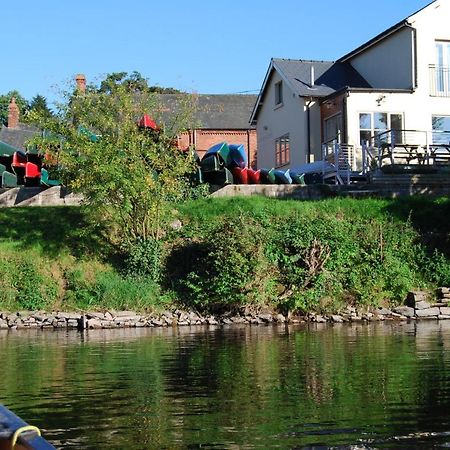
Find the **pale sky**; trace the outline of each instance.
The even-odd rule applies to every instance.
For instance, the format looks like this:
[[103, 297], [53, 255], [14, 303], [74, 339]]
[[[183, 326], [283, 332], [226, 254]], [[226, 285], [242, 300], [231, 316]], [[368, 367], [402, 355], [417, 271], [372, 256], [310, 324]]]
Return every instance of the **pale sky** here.
[[19, 2], [0, 0], [3, 43], [0, 76], [0, 95], [16, 89], [29, 100], [38, 93], [53, 101], [76, 73], [85, 73], [89, 81], [97, 80], [107, 73], [137, 70], [153, 84], [203, 93], [257, 93], [261, 85], [271, 57], [329, 60], [336, 59], [427, 4], [428, 0], [379, 0], [371, 2], [352, 0], [309, 0], [274, 0], [183, 1], [179, 0], [126, 2], [122, 0], [23, 0]]

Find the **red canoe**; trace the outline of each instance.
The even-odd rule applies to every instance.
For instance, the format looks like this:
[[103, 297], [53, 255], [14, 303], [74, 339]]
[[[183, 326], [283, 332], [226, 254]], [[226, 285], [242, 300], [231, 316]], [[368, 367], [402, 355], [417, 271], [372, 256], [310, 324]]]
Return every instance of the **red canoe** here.
[[248, 183], [251, 184], [260, 184], [261, 180], [260, 179], [260, 170], [256, 170], [252, 169], [249, 168], [247, 172], [248, 174]]
[[233, 176], [234, 178], [235, 184], [248, 184], [249, 180], [248, 179], [248, 170], [249, 169], [245, 168], [236, 167], [232, 169]]

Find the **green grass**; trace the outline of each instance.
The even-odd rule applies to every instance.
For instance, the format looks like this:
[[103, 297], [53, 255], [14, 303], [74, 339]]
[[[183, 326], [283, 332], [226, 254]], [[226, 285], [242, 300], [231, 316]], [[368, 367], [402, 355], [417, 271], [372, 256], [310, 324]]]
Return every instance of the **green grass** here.
[[[197, 308], [232, 307], [248, 303], [269, 303], [281, 308], [337, 309], [347, 302], [358, 304], [398, 304], [408, 289], [423, 287], [431, 289], [440, 284], [450, 283], [450, 200], [446, 198], [361, 199], [337, 198], [318, 201], [277, 200], [261, 197], [201, 198], [176, 207], [183, 226], [182, 230], [168, 233], [164, 245], [167, 257], [160, 268], [162, 275], [161, 285], [144, 278], [125, 277], [121, 272], [122, 258], [108, 240], [108, 231], [92, 222], [84, 209], [75, 207], [14, 208], [0, 209], [0, 310], [42, 309], [153, 309], [166, 306], [169, 299], [176, 298], [179, 303]], [[308, 276], [308, 267], [314, 251], [329, 253], [321, 269]]]
[[123, 309], [152, 309], [164, 304], [164, 297], [161, 297], [159, 287], [147, 280], [132, 280], [123, 276], [120, 271], [120, 257], [108, 242], [105, 230], [99, 226], [90, 222], [85, 210], [78, 207], [37, 207], [35, 208], [14, 208], [0, 209], [0, 309], [9, 310], [36, 309]]

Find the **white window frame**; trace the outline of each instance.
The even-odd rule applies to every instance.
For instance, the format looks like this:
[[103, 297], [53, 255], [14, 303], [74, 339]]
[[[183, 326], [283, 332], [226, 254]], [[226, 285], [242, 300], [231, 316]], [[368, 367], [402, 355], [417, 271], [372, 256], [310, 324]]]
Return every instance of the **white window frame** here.
[[450, 92], [450, 41], [442, 40], [435, 40], [435, 56], [436, 60], [435, 69], [435, 79], [436, 91], [441, 94]]
[[436, 117], [441, 117], [450, 119], [450, 114], [446, 115], [447, 114], [432, 114], [432, 143], [435, 144], [450, 144], [450, 130], [438, 130], [434, 128], [433, 118]]
[[[374, 137], [377, 131], [382, 129], [375, 129], [374, 126], [375, 122], [374, 119], [374, 115], [379, 113], [380, 114], [387, 114], [387, 122], [386, 126], [387, 126], [386, 130], [391, 130], [391, 117], [395, 115], [401, 116], [402, 125], [402, 129], [404, 129], [405, 116], [403, 112], [395, 111], [359, 111], [358, 114], [358, 131], [359, 129], [358, 142], [362, 143], [360, 138], [361, 134], [361, 131], [370, 131], [370, 137]], [[371, 129], [367, 128], [361, 129], [360, 126], [360, 114], [369, 114], [371, 117]], [[399, 142], [401, 142], [401, 135], [398, 136]], [[388, 141], [390, 138], [388, 136]]]

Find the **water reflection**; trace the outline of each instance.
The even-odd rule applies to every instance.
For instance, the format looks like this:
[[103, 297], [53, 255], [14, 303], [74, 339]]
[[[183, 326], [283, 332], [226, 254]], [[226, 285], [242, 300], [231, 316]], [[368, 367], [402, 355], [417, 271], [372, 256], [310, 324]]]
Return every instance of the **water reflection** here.
[[448, 443], [450, 395], [450, 322], [429, 322], [416, 323], [385, 323], [366, 325], [317, 325], [289, 327], [253, 327], [245, 326], [204, 328], [93, 330], [85, 333], [25, 331], [0, 333], [0, 349], [4, 362], [0, 367], [0, 400], [28, 421], [47, 430], [47, 435], [58, 447], [71, 448], [304, 448], [358, 445], [369, 448], [427, 448]]

